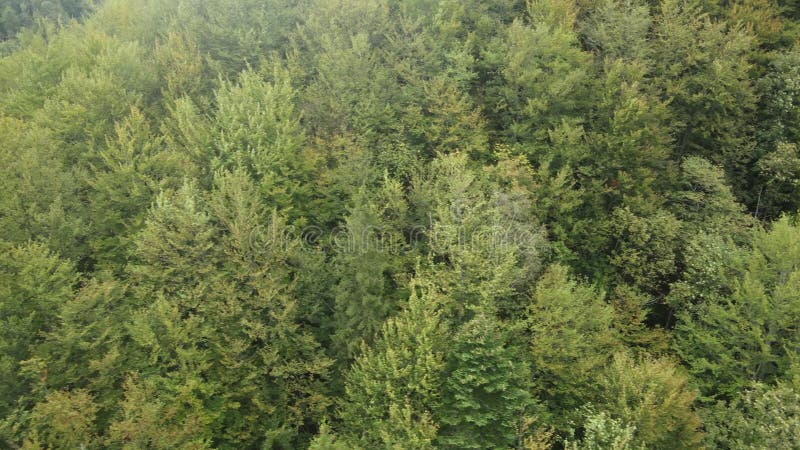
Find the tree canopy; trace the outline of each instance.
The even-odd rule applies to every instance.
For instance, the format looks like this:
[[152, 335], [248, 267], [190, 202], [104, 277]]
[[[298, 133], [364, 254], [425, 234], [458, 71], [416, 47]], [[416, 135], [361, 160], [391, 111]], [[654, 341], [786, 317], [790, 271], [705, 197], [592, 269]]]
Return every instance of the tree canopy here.
[[798, 448], [800, 441], [800, 1], [786, 0], [0, 0], [0, 448], [51, 449], [587, 449]]

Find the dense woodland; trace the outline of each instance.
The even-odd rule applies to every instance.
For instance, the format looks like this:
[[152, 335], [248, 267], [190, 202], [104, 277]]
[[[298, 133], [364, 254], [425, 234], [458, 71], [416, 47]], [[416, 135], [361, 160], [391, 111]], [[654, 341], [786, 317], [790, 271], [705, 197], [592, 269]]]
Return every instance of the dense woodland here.
[[12, 449], [587, 449], [798, 449], [800, 439], [800, 1], [782, 0], [1, 0], [0, 10], [0, 447]]

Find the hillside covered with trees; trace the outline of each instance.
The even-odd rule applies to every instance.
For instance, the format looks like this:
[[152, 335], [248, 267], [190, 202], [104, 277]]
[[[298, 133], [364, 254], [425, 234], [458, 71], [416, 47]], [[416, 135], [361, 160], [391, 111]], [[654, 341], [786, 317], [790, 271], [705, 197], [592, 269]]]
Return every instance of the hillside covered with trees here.
[[800, 449], [800, 1], [785, 0], [1, 0], [0, 13], [0, 449], [614, 449]]

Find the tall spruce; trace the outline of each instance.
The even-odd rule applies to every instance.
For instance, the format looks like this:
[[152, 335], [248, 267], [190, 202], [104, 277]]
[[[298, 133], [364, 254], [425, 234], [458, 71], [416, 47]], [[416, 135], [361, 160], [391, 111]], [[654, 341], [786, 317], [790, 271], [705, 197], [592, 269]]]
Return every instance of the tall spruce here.
[[[396, 433], [419, 433], [407, 427], [430, 426], [430, 418], [425, 418], [441, 404], [441, 387], [445, 363], [445, 347], [447, 340], [447, 333], [441, 318], [442, 299], [431, 284], [422, 280], [413, 280], [409, 287], [411, 294], [403, 310], [384, 324], [379, 337], [371, 347], [365, 347], [346, 375], [346, 391], [340, 406], [339, 418], [343, 424], [342, 433], [355, 445], [366, 448], [381, 447], [386, 440], [398, 442], [401, 436]], [[385, 427], [391, 423], [395, 422], [391, 429]], [[399, 417], [407, 417], [405, 421], [399, 421]]]

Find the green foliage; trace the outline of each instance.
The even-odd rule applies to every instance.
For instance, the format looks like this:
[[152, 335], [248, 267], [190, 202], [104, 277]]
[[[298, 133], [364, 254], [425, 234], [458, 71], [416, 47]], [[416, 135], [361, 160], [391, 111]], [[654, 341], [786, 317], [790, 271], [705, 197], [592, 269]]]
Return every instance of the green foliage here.
[[101, 219], [93, 222], [90, 228], [90, 246], [93, 257], [99, 267], [121, 269], [126, 263], [131, 251], [130, 238], [143, 227], [145, 214], [156, 194], [159, 190], [179, 187], [182, 173], [187, 167], [187, 161], [179, 155], [163, 152], [161, 139], [152, 135], [150, 128], [142, 113], [134, 108], [129, 116], [116, 126], [116, 139], [107, 143], [105, 150], [99, 153], [97, 162], [90, 163], [90, 173], [86, 182], [91, 189], [87, 195], [89, 202], [89, 213]]
[[721, 402], [708, 410], [705, 420], [705, 427], [708, 431], [707, 441], [709, 447], [753, 449], [760, 448], [788, 449], [797, 447], [800, 443], [800, 397], [794, 387], [787, 383], [770, 386], [758, 383], [743, 392], [739, 398], [727, 405]]
[[760, 112], [763, 116], [763, 128], [759, 129], [758, 134], [762, 144], [769, 150], [780, 142], [796, 142], [800, 132], [797, 123], [797, 118], [800, 113], [800, 108], [798, 104], [798, 96], [800, 92], [797, 85], [799, 74], [797, 64], [800, 53], [797, 48], [789, 50], [775, 54], [768, 67], [768, 71], [758, 82], [757, 87], [760, 94]]
[[0, 3], [0, 40], [7, 40], [14, 37], [23, 27], [34, 26], [39, 20], [66, 21], [72, 18], [77, 18], [92, 10], [92, 2], [85, 0], [25, 0], [21, 1], [15, 0], [5, 0]]
[[594, 412], [587, 408], [582, 439], [573, 441], [565, 439], [564, 448], [571, 450], [632, 450], [644, 447], [638, 447], [632, 443], [635, 430], [635, 426], [627, 425], [620, 419], [610, 418], [606, 412]]
[[[740, 27], [715, 21], [690, 2], [682, 0], [666, 0], [661, 3], [660, 12], [654, 24], [654, 47], [658, 49], [654, 56], [654, 71], [660, 75], [654, 81], [663, 97], [670, 100], [670, 109], [674, 116], [676, 145], [675, 154], [680, 157], [691, 155], [702, 156], [725, 168], [737, 194], [742, 195], [748, 184], [746, 165], [754, 142], [749, 138], [749, 116], [755, 108], [756, 93], [748, 76], [749, 65], [745, 61], [753, 45], [752, 38]], [[753, 199], [748, 196], [746, 200], [749, 205]]]
[[[547, 146], [552, 143], [559, 151], [558, 136], [569, 133], [580, 133], [582, 118], [591, 103], [590, 72], [591, 68], [589, 54], [579, 49], [577, 34], [573, 31], [575, 12], [571, 2], [545, 1], [530, 3], [540, 7], [542, 17], [532, 16], [530, 25], [518, 19], [509, 27], [501, 52], [504, 83], [493, 96], [499, 100], [491, 112], [498, 115], [496, 128], [504, 131], [510, 142], [520, 142], [527, 153], [540, 159], [544, 155], [548, 155]], [[575, 160], [583, 156], [571, 154], [582, 150], [578, 148], [562, 148], [568, 154], [559, 154], [557, 150], [553, 152], [558, 159]]]
[[674, 191], [670, 200], [672, 210], [677, 217], [683, 221], [684, 225], [690, 232], [699, 231], [708, 233], [719, 232], [739, 241], [745, 239], [747, 229], [752, 225], [751, 219], [743, 214], [743, 207], [739, 204], [725, 180], [723, 170], [700, 157], [690, 156], [682, 161], [679, 182], [679, 188]]
[[387, 442], [396, 443], [401, 442], [402, 436], [413, 436], [424, 441], [424, 436], [430, 436], [430, 431], [424, 431], [433, 424], [424, 417], [440, 405], [441, 386], [445, 363], [444, 346], [445, 330], [442, 324], [439, 311], [442, 306], [442, 300], [428, 283], [416, 280], [410, 284], [411, 295], [405, 307], [398, 315], [386, 321], [379, 337], [371, 347], [364, 348], [346, 375], [346, 391], [341, 406], [340, 418], [344, 425], [343, 433], [348, 439], [363, 448], [373, 448]]
[[[54, 254], [43, 245], [34, 243], [18, 246], [2, 243], [0, 258], [0, 339], [0, 416], [8, 417], [10, 412], [27, 392], [25, 384], [20, 376], [21, 363], [31, 357], [32, 347], [42, 340], [42, 335], [55, 328], [59, 308], [72, 297], [77, 280], [74, 265]], [[46, 386], [48, 374], [46, 370], [37, 374]]]
[[269, 83], [252, 70], [242, 72], [236, 84], [224, 82], [216, 94], [217, 111], [215, 117], [215, 128], [212, 140], [216, 153], [209, 163], [212, 169], [240, 167], [247, 169], [259, 182], [262, 193], [271, 207], [276, 207], [286, 214], [291, 214], [293, 207], [302, 207], [307, 198], [310, 181], [309, 167], [304, 167], [305, 160], [300, 156], [305, 137], [293, 105], [294, 93], [286, 73], [276, 68], [274, 74], [275, 82]]
[[46, 130], [29, 125], [22, 121], [4, 117], [0, 121], [0, 188], [5, 193], [0, 199], [0, 208], [4, 212], [0, 217], [1, 238], [8, 242], [22, 244], [30, 240], [46, 242], [49, 247], [67, 257], [77, 258], [84, 253], [85, 213], [77, 192], [79, 184], [64, 163], [57, 144]]
[[505, 448], [513, 447], [519, 440], [521, 420], [530, 401], [528, 386], [530, 375], [528, 366], [518, 359], [521, 352], [509, 346], [502, 330], [502, 324], [490, 315], [479, 311], [476, 316], [462, 326], [454, 336], [452, 345], [448, 352], [447, 373], [442, 390], [442, 405], [436, 416], [440, 425], [438, 443], [440, 448], [468, 449]]
[[538, 282], [533, 292], [527, 318], [527, 325], [531, 336], [530, 353], [534, 378], [534, 392], [548, 407], [554, 416], [554, 426], [566, 428], [566, 423], [580, 406], [592, 400], [598, 389], [597, 372], [603, 368], [618, 345], [617, 337], [612, 329], [613, 309], [604, 302], [603, 295], [571, 278], [567, 269], [559, 264], [549, 268]]
[[647, 59], [651, 54], [652, 49], [647, 39], [649, 30], [652, 24], [652, 18], [647, 5], [636, 0], [603, 0], [598, 2], [596, 8], [580, 26], [581, 31], [588, 46], [598, 51], [604, 58], [619, 58], [627, 61]]
[[[454, 302], [447, 306], [447, 313], [462, 317], [467, 309], [480, 305], [490, 305], [502, 315], [521, 313], [525, 306], [521, 291], [529, 278], [539, 271], [545, 243], [542, 231], [534, 225], [527, 194], [499, 185], [499, 180], [486, 180], [469, 167], [466, 155], [460, 154], [443, 155], [431, 162], [427, 170], [414, 180], [411, 200], [425, 232], [427, 249], [432, 260], [431, 279], [447, 293], [447, 300]], [[513, 174], [505, 175], [499, 169], [495, 175], [513, 179]]]
[[327, 422], [323, 422], [318, 433], [310, 443], [309, 450], [348, 450], [350, 447], [340, 441], [330, 428]]
[[364, 343], [370, 344], [384, 322], [397, 308], [398, 300], [393, 292], [393, 273], [400, 270], [398, 260], [404, 244], [398, 230], [393, 230], [381, 217], [391, 213], [391, 205], [377, 206], [362, 189], [353, 198], [354, 205], [346, 219], [346, 234], [337, 237], [338, 252], [336, 264], [340, 272], [340, 279], [336, 286], [333, 319], [334, 331], [331, 338], [334, 347], [338, 352], [338, 359], [344, 362], [351, 360]]
[[254, 184], [243, 170], [231, 173], [219, 172], [207, 208], [190, 183], [171, 196], [161, 195], [139, 238], [137, 256], [140, 262], [131, 268], [140, 300], [154, 299], [134, 314], [130, 328], [131, 336], [145, 353], [152, 378], [146, 380], [157, 400], [170, 405], [177, 401], [182, 407], [175, 412], [177, 420], [191, 419], [202, 432], [191, 435], [194, 440], [210, 440], [213, 435], [217, 446], [265, 445], [290, 446], [296, 436], [296, 430], [306, 419], [320, 414], [328, 404], [320, 386], [330, 362], [322, 356], [314, 339], [297, 321], [296, 302], [292, 296], [287, 259], [293, 243], [284, 241], [280, 217], [268, 215]]
[[91, 395], [82, 389], [74, 392], [66, 392], [60, 391], [49, 394], [43, 402], [39, 403], [33, 408], [31, 416], [31, 432], [23, 444], [22, 449], [57, 448], [99, 448], [98, 438], [95, 432], [93, 423], [97, 412], [97, 406], [93, 403]]
[[762, 211], [760, 200], [757, 205], [759, 212], [765, 215], [773, 215], [777, 209], [783, 211], [794, 211], [800, 209], [800, 205], [795, 202], [800, 184], [800, 155], [796, 144], [789, 144], [781, 142], [777, 144], [775, 149], [759, 160], [757, 164], [757, 169], [763, 177], [767, 180], [760, 193], [766, 192], [764, 209]]
[[678, 449], [701, 448], [702, 433], [700, 431], [701, 420], [692, 408], [695, 394], [688, 385], [688, 379], [671, 361], [663, 359], [646, 359], [637, 361], [625, 354], [617, 354], [602, 376], [600, 381], [602, 386], [598, 406], [610, 416], [633, 428], [632, 448], [651, 448]]
[[380, 434], [384, 448], [395, 450], [413, 449], [418, 450], [432, 450], [437, 448], [433, 443], [436, 436], [436, 426], [431, 420], [427, 413], [420, 414], [415, 412], [407, 401], [404, 406], [399, 406], [393, 402], [390, 406], [388, 419], [381, 422], [376, 426]]
[[643, 217], [636, 214], [626, 207], [616, 209], [611, 216], [610, 233], [616, 240], [615, 249], [612, 253], [609, 262], [623, 281], [645, 292], [660, 293], [672, 279], [677, 271], [676, 260], [678, 238], [681, 232], [681, 223], [669, 212], [658, 210]]
[[800, 3], [796, 0], [300, 0], [0, 0], [0, 448], [368, 449], [497, 448], [796, 448], [800, 293], [798, 210], [800, 206]]
[[[697, 267], [680, 291], [688, 294], [678, 305], [674, 347], [677, 353], [685, 361], [696, 378], [703, 394], [710, 397], [734, 398], [750, 381], [768, 381], [779, 379], [790, 369], [791, 357], [798, 345], [794, 330], [797, 319], [798, 285], [800, 278], [797, 268], [798, 254], [798, 229], [785, 218], [774, 223], [772, 230], [757, 232], [753, 242], [753, 249], [741, 256], [741, 263], [735, 259], [737, 252], [725, 253], [721, 262], [696, 258], [693, 263], [711, 265]], [[728, 268], [738, 268], [735, 273], [724, 273]]]
[[157, 386], [141, 382], [133, 378], [128, 378], [123, 386], [125, 398], [120, 404], [121, 415], [108, 427], [108, 445], [134, 449], [143, 448], [165, 449], [175, 448], [200, 450], [210, 448], [208, 438], [203, 436], [203, 422], [196, 412], [187, 414], [180, 409], [174, 407], [169, 399], [163, 399], [158, 395]]
[[608, 60], [603, 63], [604, 80], [598, 90], [591, 128], [586, 138], [590, 141], [591, 158], [572, 162], [573, 166], [577, 164], [583, 174], [592, 177], [594, 182], [604, 184], [606, 189], [594, 188], [604, 193], [611, 205], [618, 204], [622, 201], [656, 201], [654, 191], [658, 192], [668, 178], [671, 167], [669, 147], [672, 141], [667, 124], [670, 118], [667, 104], [648, 92], [645, 86], [647, 69], [644, 63], [620, 59]]

